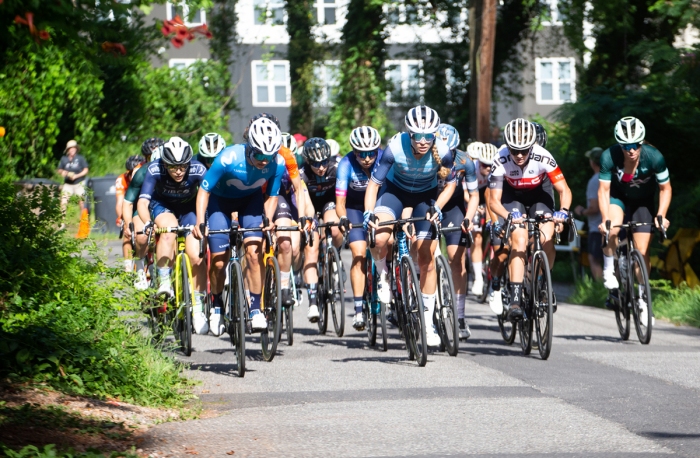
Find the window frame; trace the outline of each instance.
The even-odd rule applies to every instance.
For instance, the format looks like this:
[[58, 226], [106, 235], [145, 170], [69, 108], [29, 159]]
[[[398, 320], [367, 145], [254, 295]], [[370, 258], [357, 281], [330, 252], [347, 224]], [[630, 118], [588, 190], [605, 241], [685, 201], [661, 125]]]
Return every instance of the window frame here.
[[[256, 8], [256, 4], [255, 0], [252, 0], [253, 22], [253, 26], [259, 27], [264, 26], [279, 26], [286, 27], [288, 21], [287, 14], [284, 2], [279, 0], [264, 0], [265, 6], [265, 20], [262, 24], [257, 23]], [[274, 8], [277, 9], [282, 9], [283, 13], [282, 20], [282, 24], [275, 24], [273, 21], [274, 17], [272, 13], [273, 8], [270, 8], [270, 5], [275, 3], [281, 4], [280, 8]]]
[[[329, 99], [327, 79], [328, 67], [332, 66], [336, 66], [338, 76], [340, 76], [340, 68], [341, 60], [324, 60], [326, 61], [318, 62], [316, 68], [322, 72], [322, 80], [318, 80], [317, 75], [313, 75], [317, 81], [316, 85], [320, 92], [314, 103], [315, 106], [320, 107], [331, 107], [334, 105], [333, 101]], [[336, 87], [339, 87], [340, 80], [335, 81], [339, 84]]]
[[[317, 24], [320, 26], [338, 27], [344, 25], [340, 23], [339, 12], [341, 5], [340, 0], [335, 0], [331, 3], [325, 3], [324, 0], [314, 0], [312, 7], [316, 10], [316, 14]], [[335, 22], [332, 24], [327, 24], [325, 21], [325, 8], [333, 8], [335, 11]], [[323, 22], [317, 20], [323, 15]]]
[[561, 15], [560, 11], [558, 7], [559, 0], [545, 0], [545, 3], [549, 6], [550, 14], [551, 16], [553, 11], [556, 11], [556, 17], [552, 17], [552, 21], [542, 21], [541, 26], [563, 26], [563, 22], [561, 19]]
[[[548, 57], [544, 58], [535, 58], [535, 71], [536, 103], [539, 105], [562, 105], [569, 102], [576, 102], [576, 65], [575, 58], [571, 57]], [[552, 63], [552, 90], [553, 100], [542, 100], [541, 82], [550, 82], [549, 80], [543, 81], [540, 72], [540, 67], [542, 63]], [[558, 64], [562, 62], [566, 62], [570, 63], [571, 75], [570, 79], [562, 80], [559, 76], [559, 68]], [[570, 100], [561, 100], [559, 97], [559, 85], [563, 82], [571, 85], [571, 95]]]
[[181, 7], [183, 11], [183, 15], [182, 19], [185, 25], [189, 27], [200, 26], [206, 24], [206, 10], [202, 8], [200, 11], [201, 22], [189, 22], [188, 18], [190, 11], [189, 7], [184, 1], [180, 2], [166, 1], [166, 16], [167, 20], [173, 20], [172, 11], [172, 6], [175, 5]]
[[[290, 64], [288, 60], [253, 60], [251, 63], [251, 81], [252, 107], [291, 107], [291, 91]], [[280, 81], [276, 82], [269, 79], [264, 83], [258, 82], [256, 74], [257, 65], [266, 64], [268, 75], [274, 74], [273, 66], [281, 64], [285, 66], [286, 75], [286, 79], [284, 83], [286, 95], [286, 102], [259, 102], [257, 99], [257, 86], [267, 85], [268, 89], [268, 93], [274, 100], [274, 86], [281, 86]]]
[[418, 103], [422, 104], [424, 101], [425, 77], [424, 73], [423, 62], [421, 59], [392, 59], [384, 61], [385, 74], [385, 78], [388, 83], [392, 81], [389, 77], [389, 67], [391, 66], [398, 65], [401, 70], [401, 91], [402, 99], [399, 103], [391, 100], [391, 90], [386, 91], [386, 102], [387, 106], [401, 106], [405, 101], [409, 87], [408, 72], [408, 67], [417, 64], [419, 67], [419, 92], [420, 94]]

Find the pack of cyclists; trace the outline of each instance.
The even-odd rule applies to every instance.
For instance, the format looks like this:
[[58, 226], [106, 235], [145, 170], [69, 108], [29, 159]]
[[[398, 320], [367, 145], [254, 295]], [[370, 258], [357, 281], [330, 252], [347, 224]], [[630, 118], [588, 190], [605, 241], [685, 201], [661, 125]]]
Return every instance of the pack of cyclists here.
[[[228, 230], [235, 218], [241, 228], [260, 229], [243, 233], [244, 273], [252, 330], [268, 328], [261, 306], [263, 275], [263, 232], [272, 231], [276, 240], [283, 305], [299, 305], [290, 286], [292, 271], [296, 274], [294, 285], [307, 288], [309, 322], [319, 321], [319, 222], [332, 223], [330, 242], [339, 250], [346, 239], [352, 256], [349, 275], [342, 271], [343, 283], [349, 276], [354, 308], [353, 327], [360, 332], [368, 325], [364, 306], [369, 231], [375, 240], [369, 251], [377, 271], [376, 297], [385, 305], [389, 321], [394, 321], [388, 259], [393, 242], [391, 227], [381, 223], [411, 217], [415, 220], [409, 230], [412, 256], [416, 262], [425, 317], [427, 346], [436, 347], [442, 343], [433, 318], [437, 298], [436, 253], [444, 250], [451, 268], [460, 340], [471, 336], [464, 312], [470, 272], [473, 280], [470, 292], [476, 296], [487, 295], [491, 310], [513, 322], [523, 318], [523, 295], [529, 218], [544, 218], [539, 231], [550, 270], [555, 263], [555, 236], [568, 224], [572, 193], [556, 160], [546, 148], [547, 136], [543, 126], [518, 117], [505, 125], [503, 147], [472, 141], [463, 151], [459, 133], [428, 106], [416, 106], [405, 115], [405, 130], [393, 136], [383, 147], [379, 131], [371, 126], [357, 126], [344, 144], [315, 136], [298, 145], [294, 136], [281, 131], [279, 119], [264, 112], [251, 119], [242, 143], [227, 145], [221, 135], [209, 132], [201, 138], [196, 156], [191, 146], [180, 137], [147, 139], [142, 146], [142, 156], [130, 157], [122, 181], [123, 195], [117, 213], [124, 230], [125, 269], [136, 271], [134, 288], [145, 291], [149, 286], [146, 268], [147, 234], [155, 227], [189, 226], [184, 249], [191, 260], [194, 289], [192, 329], [199, 334], [221, 335], [225, 329], [219, 310], [224, 310], [223, 294], [230, 238], [220, 230]], [[645, 128], [639, 119], [625, 116], [614, 127], [615, 144], [602, 153], [599, 198], [603, 223], [597, 229], [609, 235], [610, 242], [604, 249], [604, 278], [606, 289], [618, 288], [612, 257], [620, 235], [614, 227], [629, 219], [648, 223], [632, 235], [648, 266], [650, 233], [654, 224], [670, 225], [666, 217], [671, 198], [669, 175], [662, 153], [645, 141]], [[155, 294], [166, 298], [173, 295], [171, 276], [175, 247], [175, 233], [159, 234], [154, 256]], [[436, 226], [461, 229], [444, 233], [444, 249], [434, 230]], [[484, 264], [486, 241], [494, 248], [490, 264]], [[210, 257], [200, 256], [199, 240], [205, 240]], [[656, 184], [661, 191], [657, 211], [653, 214]], [[273, 232], [275, 227], [299, 227], [298, 231]], [[217, 313], [206, 313], [208, 299]], [[507, 268], [507, 284], [500, 283]]]

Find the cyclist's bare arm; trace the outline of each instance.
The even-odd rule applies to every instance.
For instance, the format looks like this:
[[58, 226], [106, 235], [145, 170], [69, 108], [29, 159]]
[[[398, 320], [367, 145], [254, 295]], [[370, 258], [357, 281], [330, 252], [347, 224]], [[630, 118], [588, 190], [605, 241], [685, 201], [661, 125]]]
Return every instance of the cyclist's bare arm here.
[[479, 194], [478, 189], [471, 192], [464, 190], [464, 197], [467, 204], [465, 219], [471, 221], [476, 213], [479, 205]]
[[[672, 189], [670, 181], [666, 181], [668, 182], [659, 185], [660, 190], [659, 199], [659, 205], [657, 215], [661, 215], [664, 219], [664, 223], [665, 227], [668, 227], [668, 222], [666, 219], [666, 215], [671, 202], [672, 194]], [[659, 225], [655, 218], [654, 220], [656, 225]]]
[[297, 209], [298, 215], [302, 216], [305, 215], [305, 211], [306, 203], [305, 194], [309, 194], [305, 191], [305, 187], [302, 186], [302, 180], [300, 176], [298, 176], [291, 180], [294, 190], [295, 197], [297, 204]]
[[278, 201], [278, 196], [271, 196], [267, 198], [264, 204], [264, 211], [267, 218], [269, 222], [265, 229], [270, 230], [274, 227], [274, 215], [277, 207]]
[[137, 209], [139, 216], [140, 214], [141, 219], [145, 224], [151, 221], [150, 215], [149, 208], [150, 201], [143, 198], [139, 198], [137, 205]]
[[208, 205], [210, 193], [200, 187], [196, 199], [196, 210], [197, 222], [193, 231], [193, 236], [199, 240], [202, 239], [205, 234], [202, 234], [199, 225], [205, 223], [206, 212]]
[[347, 217], [346, 202], [347, 199], [346, 196], [336, 196], [336, 213], [339, 218], [346, 217]]
[[490, 208], [492, 213], [505, 219], [509, 218], [508, 217], [509, 213], [501, 203], [502, 193], [502, 189], [492, 188], [490, 195]]
[[599, 226], [599, 230], [603, 235], [605, 232], [605, 222], [610, 219], [609, 213], [610, 203], [610, 190], [611, 182], [607, 181], [599, 181], [598, 200], [599, 207], [602, 219], [602, 221]]
[[559, 193], [560, 201], [560, 209], [569, 209], [571, 204], [572, 198], [572, 194], [570, 189], [565, 179], [562, 179], [553, 184], [553, 188]]

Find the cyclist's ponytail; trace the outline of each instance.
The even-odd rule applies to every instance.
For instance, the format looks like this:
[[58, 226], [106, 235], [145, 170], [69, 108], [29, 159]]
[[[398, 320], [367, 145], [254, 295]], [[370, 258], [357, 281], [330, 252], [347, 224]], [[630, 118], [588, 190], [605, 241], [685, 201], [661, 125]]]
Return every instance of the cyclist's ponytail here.
[[437, 173], [438, 179], [442, 180], [446, 179], [451, 169], [445, 167], [441, 165], [441, 159], [439, 155], [438, 150], [436, 143], [433, 143], [432, 150], [432, 156], [435, 161], [440, 167]]

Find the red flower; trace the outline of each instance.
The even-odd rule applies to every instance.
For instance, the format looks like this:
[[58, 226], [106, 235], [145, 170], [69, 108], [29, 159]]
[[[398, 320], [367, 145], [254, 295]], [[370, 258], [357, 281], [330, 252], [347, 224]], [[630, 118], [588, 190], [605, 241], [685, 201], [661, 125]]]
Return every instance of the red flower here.
[[183, 21], [178, 14], [177, 16], [176, 14], [175, 18], [173, 18], [172, 22], [176, 24], [183, 25], [184, 27], [184, 23]]
[[[47, 31], [43, 30], [39, 32], [39, 38], [43, 40], [48, 40], [50, 37], [49, 33]], [[0, 3], [2, 3], [2, 0], [0, 0]]]
[[173, 29], [170, 24], [167, 23], [171, 21], [166, 21], [163, 23], [163, 27], [161, 29], [162, 34], [167, 37], [169, 35], [173, 32]]
[[176, 48], [180, 48], [184, 45], [184, 41], [181, 39], [177, 37], [173, 37], [171, 40], [171, 42]]
[[183, 40], [187, 38], [190, 34], [189, 30], [185, 27], [178, 27], [176, 30], [176, 35], [178, 38]]

